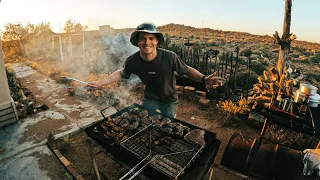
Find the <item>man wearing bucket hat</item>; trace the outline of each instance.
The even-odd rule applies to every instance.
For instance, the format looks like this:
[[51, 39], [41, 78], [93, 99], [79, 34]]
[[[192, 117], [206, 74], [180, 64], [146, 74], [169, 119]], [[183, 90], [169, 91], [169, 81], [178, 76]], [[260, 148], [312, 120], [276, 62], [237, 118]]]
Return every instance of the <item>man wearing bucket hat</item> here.
[[156, 47], [165, 40], [161, 32], [159, 32], [155, 25], [151, 23], [141, 23], [131, 35], [130, 42], [135, 46], [139, 47], [140, 50], [127, 58], [125, 62], [124, 67], [114, 72], [106, 78], [98, 82], [92, 83], [97, 86], [101, 86], [119, 81], [122, 78], [128, 79], [133, 74], [137, 75], [145, 85], [144, 96], [142, 101], [142, 105], [150, 109], [159, 110], [164, 114], [170, 117], [174, 117], [178, 102], [178, 98], [175, 87], [176, 79], [174, 73], [175, 71], [180, 75], [186, 75], [191, 79], [198, 82], [202, 82], [210, 86], [214, 86], [221, 85], [224, 80], [224, 78], [217, 77], [213, 75], [206, 76], [195, 69], [186, 65], [174, 52]]

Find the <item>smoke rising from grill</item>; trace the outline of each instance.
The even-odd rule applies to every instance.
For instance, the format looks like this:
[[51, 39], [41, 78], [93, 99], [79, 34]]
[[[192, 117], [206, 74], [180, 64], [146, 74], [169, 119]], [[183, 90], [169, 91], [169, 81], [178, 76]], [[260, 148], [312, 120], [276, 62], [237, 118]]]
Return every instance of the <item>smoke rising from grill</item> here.
[[[67, 34], [44, 33], [23, 43], [25, 51], [25, 53], [31, 57], [30, 59], [35, 62], [41, 59], [46, 59], [57, 72], [65, 72], [76, 79], [89, 82], [98, 79], [90, 79], [89, 76], [92, 75], [102, 78], [100, 75], [107, 75], [122, 67], [123, 67], [126, 58], [137, 51], [139, 50], [129, 42], [131, 32], [120, 32], [120, 29], [117, 33], [111, 28], [109, 32], [101, 31], [89, 31]], [[125, 80], [125, 83], [120, 83], [119, 87], [114, 87], [106, 89], [110, 95], [99, 97], [101, 103], [105, 98], [106, 105], [111, 104], [118, 100], [124, 105], [129, 105], [138, 100], [131, 97], [130, 90], [135, 85], [141, 82], [139, 78], [133, 75], [129, 80]], [[82, 88], [76, 88], [75, 91], [83, 93]]]

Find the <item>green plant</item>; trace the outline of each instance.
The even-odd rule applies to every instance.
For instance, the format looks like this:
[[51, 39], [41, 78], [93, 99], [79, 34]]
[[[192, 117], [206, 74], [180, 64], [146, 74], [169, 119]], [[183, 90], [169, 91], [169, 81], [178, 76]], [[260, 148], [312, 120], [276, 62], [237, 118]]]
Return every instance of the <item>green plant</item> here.
[[238, 57], [238, 63], [243, 65], [247, 65], [248, 64], [248, 60], [246, 60], [240, 57]]
[[58, 150], [63, 154], [67, 154], [71, 151], [72, 145], [71, 147], [70, 141], [69, 143], [65, 137], [60, 143], [59, 141], [59, 145]]
[[318, 141], [317, 138], [309, 136], [309, 135], [302, 133], [298, 133], [293, 131], [289, 129], [284, 128], [278, 125], [269, 125], [268, 130], [268, 135], [270, 139], [278, 143], [281, 143], [287, 145], [291, 147], [302, 150], [310, 148], [315, 148], [317, 144]]
[[[253, 87], [253, 83], [254, 84], [258, 83], [258, 79], [257, 81], [258, 75], [256, 73], [252, 72], [251, 72], [250, 76], [248, 76], [248, 72], [239, 72], [238, 74], [237, 72], [236, 80], [237, 88], [242, 89], [246, 89], [250, 88], [249, 89]], [[248, 83], [249, 80], [249, 85]]]
[[259, 75], [263, 74], [263, 71], [267, 69], [266, 68], [267, 66], [261, 63], [256, 62], [252, 62], [251, 64], [252, 66], [252, 70], [258, 74]]
[[319, 74], [310, 73], [306, 74], [306, 79], [308, 82], [312, 82], [312, 80], [314, 80], [318, 82], [320, 82], [320, 74]]
[[252, 54], [252, 50], [250, 49], [245, 49], [239, 53], [241, 54], [239, 55], [244, 56], [249, 58]]

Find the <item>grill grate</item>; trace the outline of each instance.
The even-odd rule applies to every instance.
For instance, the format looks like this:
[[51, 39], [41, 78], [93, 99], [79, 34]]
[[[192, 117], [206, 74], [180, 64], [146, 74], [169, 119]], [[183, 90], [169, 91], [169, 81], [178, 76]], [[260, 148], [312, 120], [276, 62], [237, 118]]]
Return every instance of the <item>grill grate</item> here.
[[159, 135], [160, 129], [157, 127], [150, 125], [148, 126], [121, 143], [120, 145], [126, 149], [137, 157], [144, 160], [147, 156], [147, 160], [150, 162], [150, 166], [155, 169], [172, 178], [177, 179], [184, 171], [195, 158], [201, 152], [202, 148], [199, 144], [193, 143], [187, 141], [182, 138], [178, 139], [176, 138], [174, 139], [167, 136], [167, 142], [157, 144], [158, 138], [163, 138], [163, 136]]

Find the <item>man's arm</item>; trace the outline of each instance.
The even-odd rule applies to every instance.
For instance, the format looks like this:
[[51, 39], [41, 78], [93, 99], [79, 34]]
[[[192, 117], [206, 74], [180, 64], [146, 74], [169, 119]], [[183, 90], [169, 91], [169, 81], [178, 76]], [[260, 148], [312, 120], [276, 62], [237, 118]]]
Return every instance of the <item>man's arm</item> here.
[[[224, 83], [225, 79], [220, 77], [215, 76], [215, 73], [210, 75], [204, 78], [204, 83], [208, 85], [222, 85]], [[188, 71], [186, 75], [191, 79], [194, 81], [198, 82], [202, 82], [204, 75], [195, 69], [189, 66], [188, 67]]]
[[204, 75], [192, 67], [188, 66], [187, 65], [188, 69], [187, 73], [186, 75], [192, 80], [198, 82], [202, 82], [202, 79]]
[[122, 68], [118, 70], [112, 73], [112, 74], [105, 78], [99, 81], [92, 82], [91, 84], [99, 87], [109, 84], [120, 81], [121, 79], [121, 74], [124, 68]]

